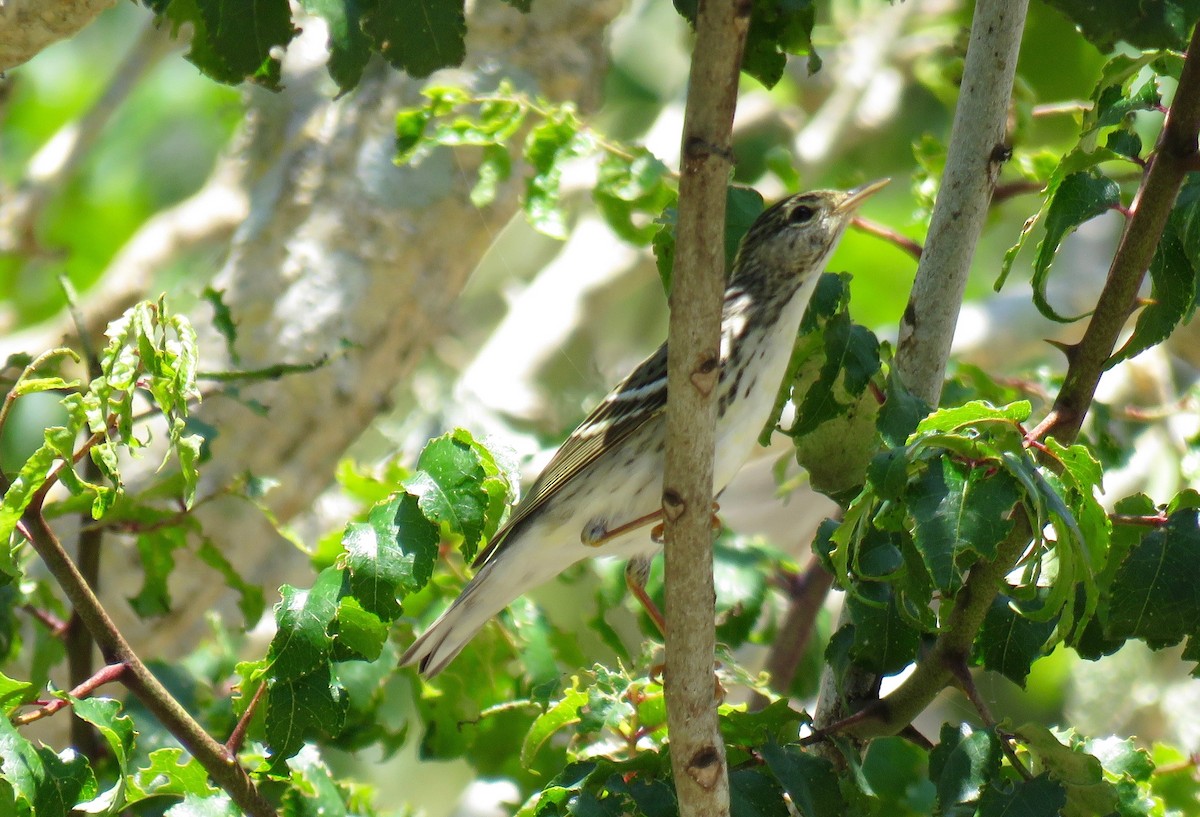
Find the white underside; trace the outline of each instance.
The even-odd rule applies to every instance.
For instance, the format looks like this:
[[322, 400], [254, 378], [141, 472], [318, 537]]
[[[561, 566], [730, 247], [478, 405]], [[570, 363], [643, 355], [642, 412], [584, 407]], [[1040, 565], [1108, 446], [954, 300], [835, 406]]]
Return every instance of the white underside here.
[[[475, 575], [456, 600], [407, 651], [400, 663], [419, 663], [424, 674], [433, 676], [450, 662], [483, 625], [517, 597], [550, 580], [578, 561], [600, 555], [627, 559], [656, 552], [660, 546], [651, 540], [651, 524], [605, 541], [599, 548], [582, 543], [581, 533], [600, 522], [607, 531], [661, 509], [663, 457], [634, 457], [632, 463], [625, 464], [636, 440], [632, 438], [617, 450], [599, 459], [563, 486], [557, 499], [527, 522]], [[719, 424], [714, 465], [714, 494], [719, 494], [737, 473], [755, 446], [789, 362], [795, 336], [818, 276], [812, 276], [785, 308], [767, 346], [742, 377], [739, 387], [743, 394], [756, 377], [758, 387], [731, 402]], [[610, 485], [604, 496], [588, 496], [586, 501], [572, 501], [568, 494], [584, 485]], [[656, 426], [643, 427], [634, 436], [656, 441], [662, 439], [662, 418]]]

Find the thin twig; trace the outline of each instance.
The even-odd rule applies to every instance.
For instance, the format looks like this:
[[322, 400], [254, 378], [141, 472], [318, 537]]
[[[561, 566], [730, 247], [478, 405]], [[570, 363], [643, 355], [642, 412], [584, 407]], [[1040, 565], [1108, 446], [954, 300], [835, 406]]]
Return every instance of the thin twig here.
[[[92, 640], [76, 610], [70, 618], [64, 640], [67, 657], [69, 683], [78, 688], [87, 683], [94, 673], [94, 654]], [[77, 561], [81, 575], [94, 592], [99, 593], [100, 566], [104, 531], [88, 527], [92, 516], [89, 508], [80, 512], [81, 526], [77, 547]], [[90, 383], [102, 377], [101, 365], [91, 339], [86, 332], [85, 325], [75, 289], [66, 275], [59, 275], [59, 282], [65, 296], [69, 313], [74, 322]], [[73, 719], [70, 726], [72, 743], [85, 757], [95, 758], [104, 747], [96, 727], [82, 719]], [[100, 467], [89, 457], [83, 461], [84, 479], [94, 484], [101, 479]]]
[[38, 608], [31, 604], [25, 604], [20, 608], [47, 627], [53, 637], [58, 638], [63, 638], [68, 629], [68, 622], [64, 621], [48, 611]]
[[107, 662], [127, 666], [120, 680], [179, 742], [193, 755], [217, 785], [227, 792], [238, 807], [253, 817], [277, 817], [277, 813], [258, 791], [246, 771], [224, 747], [207, 733], [158, 680], [134, 651], [86, 582], [41, 513], [40, 506], [30, 505], [18, 526], [18, 530], [31, 544], [86, 626]]
[[262, 679], [247, 707], [235, 726], [224, 746], [231, 755], [235, 755], [241, 750], [251, 721], [258, 705], [267, 687], [266, 679]]
[[[111, 664], [105, 666], [85, 680], [74, 687], [69, 694], [73, 698], [80, 699], [90, 696], [94, 691], [104, 685], [120, 679], [126, 669], [125, 664]], [[57, 698], [32, 711], [12, 718], [12, 723], [17, 726], [25, 725], [50, 716], [70, 705], [70, 701], [65, 698]]]
[[1108, 515], [1111, 522], [1115, 525], [1126, 525], [1152, 527], [1164, 527], [1169, 521], [1168, 517], [1162, 514], [1143, 516], [1112, 513]]
[[[795, 577], [789, 590], [789, 604], [783, 622], [779, 627], [763, 668], [769, 674], [771, 688], [780, 695], [786, 695], [791, 686], [797, 670], [811, 640], [818, 615], [833, 584], [833, 574], [826, 570], [817, 558], [813, 556], [802, 573]], [[756, 694], [751, 703], [751, 710], [760, 709], [768, 703], [766, 696]]]
[[923, 250], [922, 246], [916, 241], [887, 226], [860, 216], [855, 216], [850, 225], [862, 232], [881, 238], [897, 247], [919, 261]]
[[987, 704], [980, 694], [974, 680], [964, 660], [954, 661], [950, 668], [961, 689], [978, 713], [981, 719], [988, 729], [995, 734], [1002, 750], [1009, 759], [1011, 765], [1023, 779], [1030, 780], [1034, 777], [1021, 761], [1012, 747], [1008, 736], [1002, 733]]

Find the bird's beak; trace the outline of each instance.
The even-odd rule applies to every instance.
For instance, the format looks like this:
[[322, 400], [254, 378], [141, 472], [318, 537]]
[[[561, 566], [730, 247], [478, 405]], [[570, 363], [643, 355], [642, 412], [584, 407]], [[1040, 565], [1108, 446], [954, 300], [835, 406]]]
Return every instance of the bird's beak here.
[[853, 212], [868, 198], [883, 188], [890, 182], [890, 178], [883, 178], [865, 184], [851, 190], [842, 201], [836, 205], [836, 210], [841, 213]]

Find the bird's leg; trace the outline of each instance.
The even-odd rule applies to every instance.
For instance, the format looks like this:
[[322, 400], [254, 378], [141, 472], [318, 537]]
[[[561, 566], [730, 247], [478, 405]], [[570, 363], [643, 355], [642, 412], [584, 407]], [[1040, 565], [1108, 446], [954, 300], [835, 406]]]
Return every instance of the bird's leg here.
[[[637, 529], [661, 519], [663, 513], [660, 509], [653, 512], [637, 518], [611, 529], [604, 528], [602, 524], [596, 525], [589, 524], [581, 533], [581, 540], [584, 545], [591, 547], [601, 547], [616, 538], [624, 534]], [[662, 525], [657, 525], [655, 529], [660, 529]]]
[[630, 559], [627, 563], [624, 572], [627, 588], [640, 603], [647, 614], [656, 625], [660, 633], [665, 637], [665, 620], [660, 610], [645, 588], [652, 564], [652, 557], [646, 556], [640, 556]]

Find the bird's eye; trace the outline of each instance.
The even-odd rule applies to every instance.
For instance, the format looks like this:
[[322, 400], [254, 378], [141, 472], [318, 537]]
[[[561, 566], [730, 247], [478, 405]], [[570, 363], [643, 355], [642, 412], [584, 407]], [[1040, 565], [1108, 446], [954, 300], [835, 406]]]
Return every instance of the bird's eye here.
[[816, 213], [815, 209], [806, 205], [799, 205], [792, 209], [788, 217], [789, 224], [797, 225], [801, 225], [810, 221]]

